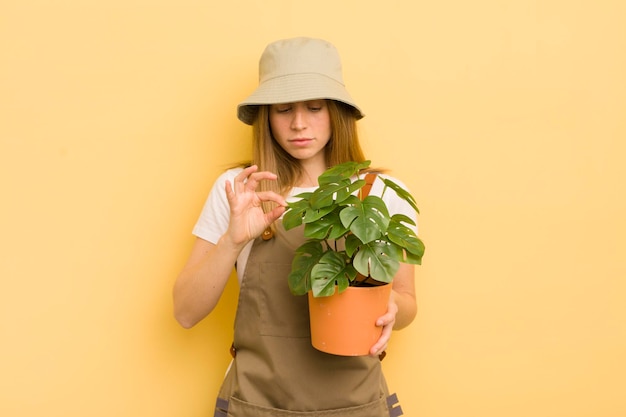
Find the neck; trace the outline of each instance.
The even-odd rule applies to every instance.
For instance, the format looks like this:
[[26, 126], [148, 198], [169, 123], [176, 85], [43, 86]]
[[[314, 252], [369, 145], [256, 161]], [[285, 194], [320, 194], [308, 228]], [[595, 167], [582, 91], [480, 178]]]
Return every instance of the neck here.
[[315, 160], [301, 160], [300, 164], [302, 168], [302, 175], [299, 181], [299, 186], [304, 187], [312, 187], [318, 185], [318, 177], [327, 169], [324, 158], [318, 158]]

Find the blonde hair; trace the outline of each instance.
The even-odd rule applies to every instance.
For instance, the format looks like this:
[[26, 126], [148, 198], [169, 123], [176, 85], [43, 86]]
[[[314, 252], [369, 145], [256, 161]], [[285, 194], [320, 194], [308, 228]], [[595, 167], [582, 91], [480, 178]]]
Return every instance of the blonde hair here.
[[[298, 160], [290, 155], [277, 143], [272, 134], [269, 119], [269, 105], [262, 105], [258, 107], [256, 116], [253, 122], [253, 155], [251, 164], [256, 164], [260, 171], [268, 171], [276, 173], [278, 177], [277, 181], [263, 181], [260, 185], [261, 190], [271, 190], [283, 195], [299, 183], [303, 174], [301, 166]], [[363, 162], [365, 158], [359, 141], [356, 123], [357, 119], [353, 108], [341, 102], [326, 99], [331, 127], [331, 137], [326, 147], [326, 163], [328, 167], [349, 161]]]

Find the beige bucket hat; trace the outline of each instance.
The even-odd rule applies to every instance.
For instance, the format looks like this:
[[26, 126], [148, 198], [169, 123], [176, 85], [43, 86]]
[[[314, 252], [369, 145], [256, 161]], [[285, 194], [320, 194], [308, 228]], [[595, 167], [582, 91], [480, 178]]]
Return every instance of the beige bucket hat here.
[[239, 120], [249, 125], [253, 123], [259, 105], [286, 103], [319, 99], [330, 99], [342, 102], [352, 107], [358, 120], [365, 116], [347, 91], [344, 84], [340, 59], [337, 49], [331, 44], [325, 40], [301, 37], [276, 41], [268, 45], [261, 56], [259, 63], [259, 86], [251, 95], [238, 105], [237, 111]]

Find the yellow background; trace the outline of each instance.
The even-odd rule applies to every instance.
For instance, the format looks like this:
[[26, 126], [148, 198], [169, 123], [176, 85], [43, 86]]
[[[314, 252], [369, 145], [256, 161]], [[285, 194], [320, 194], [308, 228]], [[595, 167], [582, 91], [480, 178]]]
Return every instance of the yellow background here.
[[347, 87], [368, 116], [359, 124], [368, 156], [408, 184], [421, 206], [420, 231], [428, 250], [417, 275], [419, 316], [410, 327], [394, 335], [384, 366], [392, 391], [397, 391], [407, 416], [437, 417], [626, 416], [626, 243], [626, 3], [619, 0], [327, 1], [24, 0], [0, 3], [0, 416], [211, 416], [215, 394], [227, 364], [237, 284], [232, 281], [217, 311], [193, 330], [182, 330], [172, 318], [171, 287], [192, 245], [191, 230], [214, 178], [227, 166], [249, 157], [249, 129], [235, 119], [235, 105], [256, 86], [257, 60], [265, 44], [278, 38], [303, 35], [327, 38], [341, 50]]

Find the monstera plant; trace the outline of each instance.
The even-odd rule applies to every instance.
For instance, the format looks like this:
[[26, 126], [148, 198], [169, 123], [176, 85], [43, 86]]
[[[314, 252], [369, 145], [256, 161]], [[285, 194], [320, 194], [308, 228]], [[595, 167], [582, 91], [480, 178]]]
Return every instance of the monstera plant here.
[[[381, 197], [373, 195], [363, 196], [362, 189], [366, 183], [363, 172], [370, 165], [370, 161], [340, 163], [327, 170], [318, 178], [319, 186], [315, 191], [302, 193], [296, 196], [297, 200], [288, 204], [288, 208], [283, 218], [283, 224], [286, 230], [303, 225], [306, 240], [296, 251], [288, 281], [292, 294], [303, 295], [311, 291], [314, 297], [330, 296], [336, 292], [340, 293], [350, 286], [381, 285], [392, 282], [401, 262], [420, 265], [425, 246], [414, 230], [415, 222], [408, 216], [401, 214], [390, 215], [387, 206]], [[381, 176], [384, 186], [382, 194], [392, 192], [405, 201], [419, 214], [418, 208], [412, 195], [396, 183]]]

